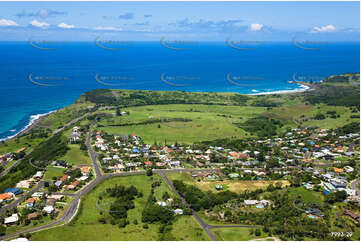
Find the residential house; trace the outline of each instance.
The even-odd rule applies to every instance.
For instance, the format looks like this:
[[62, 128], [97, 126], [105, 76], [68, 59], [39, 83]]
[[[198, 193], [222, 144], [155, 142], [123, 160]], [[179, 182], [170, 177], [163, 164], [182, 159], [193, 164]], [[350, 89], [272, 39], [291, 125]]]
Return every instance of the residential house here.
[[25, 180], [21, 181], [16, 184], [16, 188], [30, 188], [31, 185], [31, 181], [29, 180]]
[[37, 212], [33, 212], [33, 213], [28, 214], [27, 219], [31, 220], [34, 219], [38, 218], [40, 215], [41, 214]]
[[35, 198], [32, 197], [28, 199], [27, 198], [26, 205], [28, 208], [32, 208], [34, 205], [36, 201]]
[[56, 199], [54, 198], [47, 198], [46, 202], [46, 206], [54, 206], [56, 202]]
[[9, 225], [15, 224], [19, 219], [19, 217], [17, 213], [12, 214], [10, 217], [5, 218], [4, 223], [4, 224]]
[[259, 203], [258, 200], [244, 200], [244, 204], [250, 206], [255, 205]]
[[9, 193], [2, 193], [4, 194], [0, 194], [0, 203], [7, 202], [7, 201], [11, 201], [13, 199], [14, 195]]
[[52, 164], [53, 166], [64, 167], [66, 168], [68, 165], [66, 161], [62, 160], [56, 160], [58, 161], [54, 161]]
[[39, 180], [43, 177], [43, 172], [41, 171], [37, 171], [35, 175], [33, 177], [34, 179]]
[[90, 171], [89, 166], [82, 166], [81, 169], [82, 174], [85, 175], [89, 175], [90, 173]]
[[49, 214], [53, 212], [54, 211], [54, 207], [52, 206], [45, 206], [43, 209], [43, 211]]
[[5, 191], [5, 193], [11, 193], [15, 195], [18, 195], [23, 193], [23, 191], [17, 188], [7, 188]]
[[183, 210], [181, 209], [175, 209], [174, 212], [176, 215], [182, 215], [183, 214]]

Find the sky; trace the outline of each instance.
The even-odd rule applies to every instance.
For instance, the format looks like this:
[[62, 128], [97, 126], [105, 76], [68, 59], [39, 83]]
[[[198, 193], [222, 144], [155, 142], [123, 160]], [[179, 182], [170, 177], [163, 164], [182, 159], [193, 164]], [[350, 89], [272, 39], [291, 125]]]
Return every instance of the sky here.
[[30, 38], [57, 40], [80, 41], [89, 41], [99, 36], [111, 36], [118, 39], [141, 41], [154, 41], [163, 38], [177, 40], [220, 41], [228, 37], [252, 40], [287, 41], [296, 36], [315, 40], [350, 41], [359, 41], [360, 31], [360, 2], [355, 2], [0, 2], [0, 41], [26, 41]]

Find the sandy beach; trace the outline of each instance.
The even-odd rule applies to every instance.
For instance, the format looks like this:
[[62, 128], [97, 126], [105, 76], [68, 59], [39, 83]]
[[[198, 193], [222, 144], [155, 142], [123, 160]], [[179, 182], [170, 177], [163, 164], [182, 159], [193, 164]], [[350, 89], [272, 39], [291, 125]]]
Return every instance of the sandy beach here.
[[250, 94], [246, 94], [249, 95], [255, 96], [260, 95], [268, 95], [281, 94], [285, 94], [298, 93], [313, 90], [311, 85], [309, 85], [302, 83], [303, 84], [297, 83], [300, 87], [301, 88], [298, 88], [290, 90], [281, 90], [277, 91], [265, 92]]
[[6, 141], [10, 141], [8, 140], [14, 139], [23, 135], [24, 134], [28, 132], [33, 128], [39, 124], [43, 119], [52, 113], [58, 111], [56, 110], [43, 114], [31, 115], [30, 118], [29, 124], [26, 126], [19, 132], [11, 136], [1, 139], [0, 140], [1, 142]]

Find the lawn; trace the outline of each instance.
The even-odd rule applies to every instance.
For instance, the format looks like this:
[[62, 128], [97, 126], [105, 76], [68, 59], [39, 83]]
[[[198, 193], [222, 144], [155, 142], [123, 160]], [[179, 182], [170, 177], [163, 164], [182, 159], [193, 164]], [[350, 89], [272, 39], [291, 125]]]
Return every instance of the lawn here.
[[227, 180], [223, 181], [204, 181], [196, 182], [195, 185], [199, 188], [204, 191], [222, 192], [221, 191], [217, 191], [215, 188], [216, 185], [222, 185], [224, 189], [223, 190], [229, 190], [229, 191], [237, 193], [241, 193], [247, 190], [265, 189], [271, 184], [275, 185], [277, 182], [281, 182], [283, 187], [290, 184], [289, 181], [283, 180], [258, 181], [248, 181], [250, 180], [244, 181], [230, 180]]
[[239, 227], [241, 228], [217, 228], [211, 229], [211, 230], [217, 238], [218, 240], [229, 241], [245, 241], [258, 239], [265, 238], [268, 236], [260, 229], [261, 233], [260, 237], [253, 234], [250, 234], [251, 228], [245, 228]]
[[92, 105], [91, 103], [87, 103], [87, 102], [82, 103], [76, 102], [76, 103], [56, 111], [52, 113], [45, 117], [42, 121], [40, 125], [45, 128], [49, 128], [53, 130], [63, 127], [65, 124], [74, 119], [79, 117], [87, 112], [88, 112], [87, 107]]
[[90, 157], [87, 152], [88, 151], [83, 152], [85, 151], [80, 150], [80, 145], [76, 144], [68, 144], [69, 149], [70, 148], [67, 152], [63, 157], [59, 158], [59, 160], [66, 160], [68, 163], [69, 164], [74, 166], [83, 164], [87, 164], [91, 165], [92, 163], [92, 161]]
[[[159, 175], [154, 175], [153, 178], [142, 175], [137, 176], [121, 177], [114, 177], [104, 181], [82, 199], [80, 209], [76, 217], [70, 224], [44, 231], [34, 233], [32, 239], [35, 240], [99, 240], [158, 240], [159, 236], [158, 231], [160, 224], [150, 224], [148, 229], [143, 229], [143, 224], [141, 221], [141, 215], [151, 189], [152, 179], [159, 179]], [[143, 193], [143, 197], [134, 199], [135, 208], [128, 211], [128, 219], [131, 223], [124, 228], [120, 228], [116, 225], [98, 223], [98, 219], [102, 217], [101, 212], [96, 206], [98, 196], [104, 192], [106, 188], [113, 187], [115, 184], [127, 186], [134, 185], [139, 191]], [[183, 216], [176, 220], [173, 226], [172, 233], [179, 240], [187, 234], [189, 238], [184, 238], [188, 240], [207, 240], [205, 234], [200, 230], [200, 226], [195, 222], [191, 216]], [[156, 188], [155, 195], [158, 201], [161, 199], [162, 191], [167, 191], [169, 194], [173, 194], [166, 183], [163, 180], [161, 186]], [[134, 220], [138, 221], [137, 225], [133, 224]]]
[[53, 177], [58, 177], [63, 175], [65, 170], [66, 170], [65, 168], [51, 167], [47, 167], [46, 171], [44, 175], [44, 180], [52, 180]]
[[172, 231], [172, 235], [178, 240], [187, 241], [202, 241], [209, 240], [208, 236], [205, 233], [194, 218], [193, 216], [182, 216], [177, 219], [173, 225], [174, 227]]
[[222, 185], [224, 190], [228, 190], [236, 193], [240, 193], [246, 190], [266, 189], [270, 184], [276, 184], [277, 182], [281, 182], [283, 187], [290, 184], [289, 181], [285, 180], [258, 181], [248, 181], [250, 180], [244, 181], [235, 180], [213, 181], [201, 181], [199, 182], [192, 178], [189, 173], [172, 172], [167, 174], [168, 178], [171, 180], [181, 180], [188, 184], [197, 186], [200, 189], [204, 191], [220, 192], [215, 189], [215, 185]]
[[312, 203], [321, 204], [323, 200], [323, 196], [318, 192], [307, 190], [306, 188], [302, 187], [299, 187], [295, 188], [290, 188], [288, 193], [290, 197], [294, 197], [294, 199], [300, 199], [307, 203]]
[[[155, 142], [162, 143], [167, 142], [190, 143], [207, 140], [211, 140], [219, 138], [241, 138], [249, 135], [242, 129], [237, 127], [232, 123], [241, 123], [265, 111], [265, 108], [261, 107], [202, 105], [188, 105], [179, 104], [175, 105], [158, 105], [135, 107], [124, 109], [124, 111], [129, 111], [131, 115], [111, 117], [101, 121], [101, 125], [114, 125], [127, 123], [131, 125], [125, 126], [100, 127], [100, 129], [109, 133], [118, 134], [135, 134], [140, 135], [145, 142], [151, 144]], [[178, 121], [164, 122], [168, 119], [176, 119], [187, 119], [192, 121]], [[140, 124], [138, 123], [152, 121], [152, 119], [158, 121], [150, 124]]]
[[5, 153], [11, 152], [15, 152], [21, 148], [23, 148], [24, 147], [28, 149], [24, 152], [29, 152], [32, 148], [39, 144], [42, 141], [46, 139], [44, 138], [31, 138], [30, 135], [27, 135], [23, 136], [18, 139], [12, 139], [5, 142], [1, 142], [0, 145], [0, 155], [7, 154]]

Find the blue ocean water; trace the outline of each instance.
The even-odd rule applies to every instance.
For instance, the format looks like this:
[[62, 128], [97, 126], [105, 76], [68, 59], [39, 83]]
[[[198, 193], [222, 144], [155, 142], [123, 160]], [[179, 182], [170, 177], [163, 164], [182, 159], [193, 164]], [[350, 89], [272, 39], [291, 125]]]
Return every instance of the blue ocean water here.
[[140, 42], [134, 43], [123, 49], [117, 50], [109, 50], [99, 47], [93, 42], [81, 42], [65, 43], [57, 49], [45, 50], [35, 48], [27, 42], [0, 42], [0, 88], [1, 92], [0, 101], [0, 140], [13, 135], [25, 127], [37, 114], [41, 114], [61, 108], [71, 104], [85, 91], [98, 88], [111, 88], [153, 90], [171, 90], [225, 92], [236, 92], [244, 94], [271, 92], [300, 89], [298, 85], [289, 82], [295, 75], [298, 80], [319, 80], [330, 75], [360, 71], [360, 46], [358, 42], [338, 43], [323, 46], [317, 50], [307, 50], [295, 47], [291, 42], [268, 43], [249, 50], [240, 50], [232, 48], [221, 42], [206, 42], [191, 46], [185, 50], [177, 50], [166, 48], [158, 42]]

